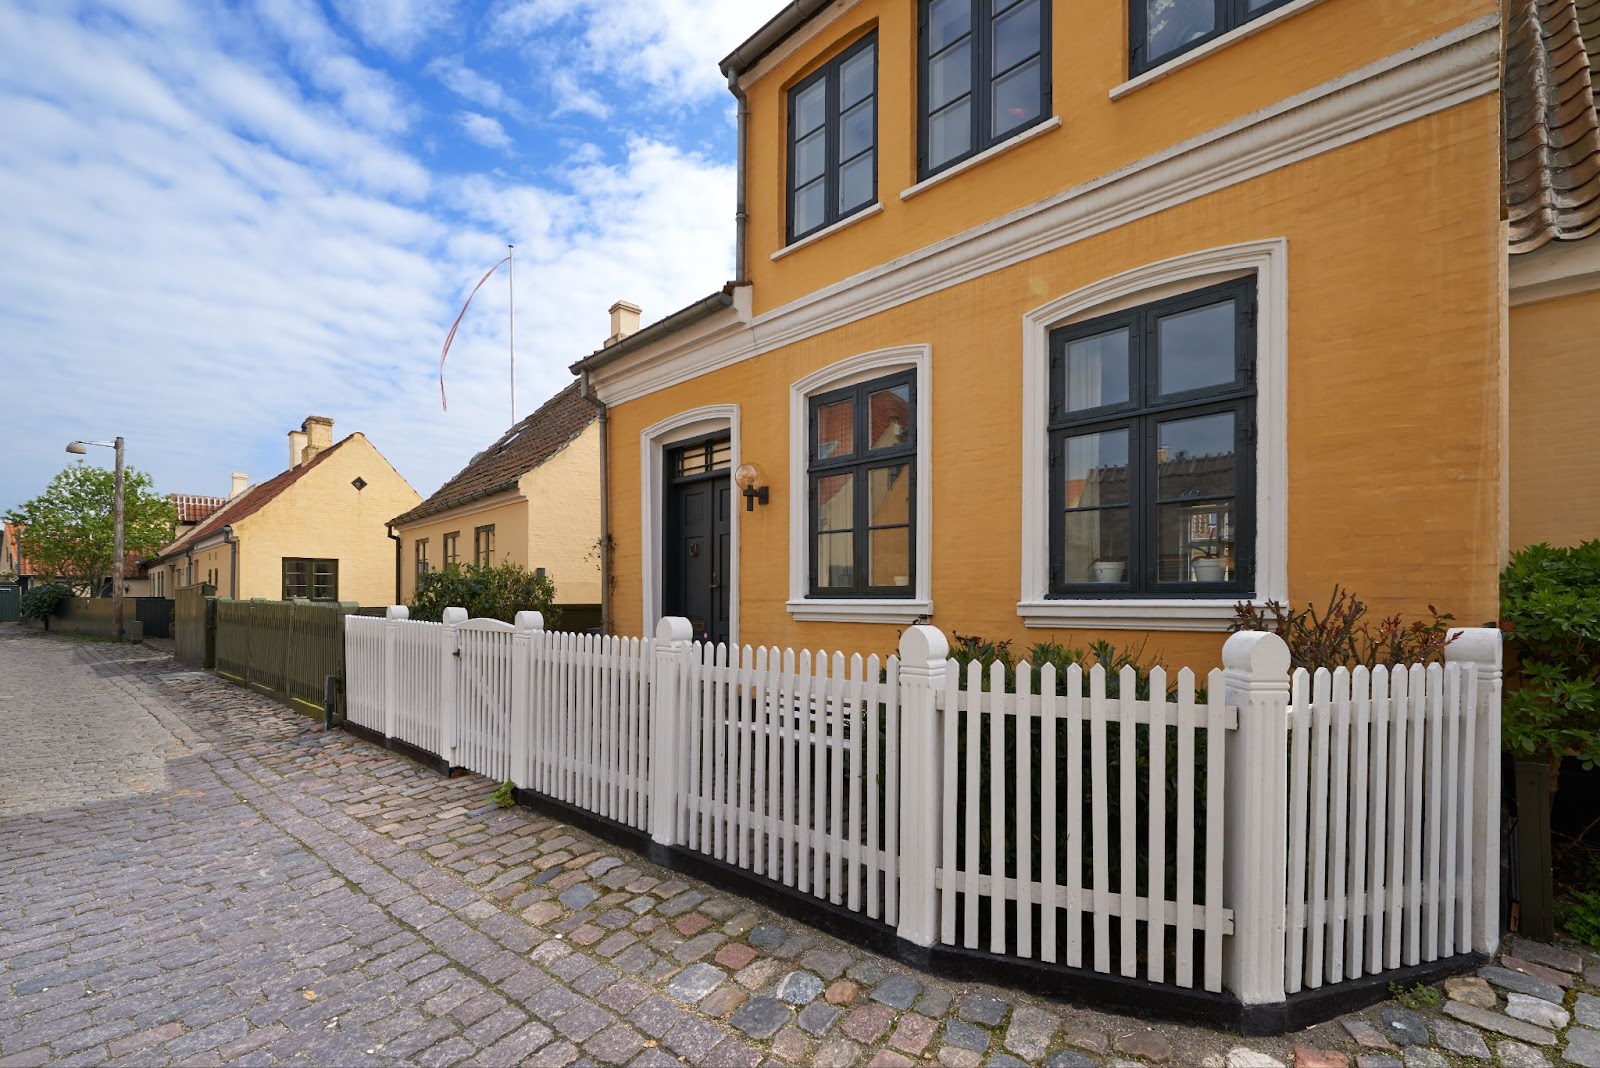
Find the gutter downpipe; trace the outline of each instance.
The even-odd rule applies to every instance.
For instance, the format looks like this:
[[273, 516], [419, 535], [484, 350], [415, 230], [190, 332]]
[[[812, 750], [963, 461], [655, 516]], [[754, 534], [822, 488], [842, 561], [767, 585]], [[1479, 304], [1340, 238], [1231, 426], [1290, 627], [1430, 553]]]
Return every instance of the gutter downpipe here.
[[395, 532], [392, 524], [386, 523], [386, 536], [395, 542], [395, 598], [392, 604], [399, 605], [403, 603], [401, 599], [403, 556], [401, 538]]
[[608, 475], [609, 445], [608, 411], [606, 405], [593, 393], [587, 369], [580, 376], [580, 395], [597, 408], [600, 439], [600, 524], [601, 531], [599, 547], [601, 574], [601, 607], [602, 613], [601, 630], [603, 634], [613, 634], [612, 620], [611, 568], [609, 517], [609, 479]]
[[232, 530], [231, 524], [224, 526], [222, 531], [225, 543], [230, 546], [230, 597], [238, 601], [237, 577], [238, 573], [238, 560], [237, 541]]
[[749, 110], [747, 97], [739, 83], [739, 69], [735, 67], [728, 71], [728, 88], [737, 100], [736, 145], [736, 253], [734, 285], [741, 286], [747, 284], [746, 263], [746, 233], [748, 216], [747, 209], [746, 162]]

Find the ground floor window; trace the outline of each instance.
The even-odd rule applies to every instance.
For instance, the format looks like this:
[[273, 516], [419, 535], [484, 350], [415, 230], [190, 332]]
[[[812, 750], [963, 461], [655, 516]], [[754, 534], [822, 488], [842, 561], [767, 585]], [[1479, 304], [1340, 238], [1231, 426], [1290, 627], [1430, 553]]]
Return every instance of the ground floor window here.
[[442, 562], [445, 567], [455, 566], [459, 564], [459, 530], [443, 534], [442, 557]]
[[1255, 488], [1255, 282], [1247, 277], [1057, 329], [1050, 336], [1049, 462], [1050, 476], [1050, 596], [1210, 596], [1252, 592], [1254, 572]]
[[283, 599], [304, 598], [318, 600], [338, 600], [338, 559], [283, 558]]
[[428, 574], [430, 569], [429, 556], [429, 539], [423, 538], [415, 541], [415, 561], [416, 573], [419, 580]]
[[481, 567], [489, 567], [493, 566], [494, 559], [496, 526], [492, 524], [475, 528], [474, 535], [474, 562]]

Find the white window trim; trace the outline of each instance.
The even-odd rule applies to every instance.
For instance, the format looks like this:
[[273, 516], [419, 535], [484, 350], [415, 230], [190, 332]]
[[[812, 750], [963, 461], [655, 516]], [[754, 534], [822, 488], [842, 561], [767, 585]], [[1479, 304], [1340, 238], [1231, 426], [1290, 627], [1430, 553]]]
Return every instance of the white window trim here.
[[776, 261], [785, 257], [852, 225], [882, 213], [884, 209], [882, 203], [877, 201], [828, 226], [790, 243], [771, 254], [770, 259]]
[[[932, 555], [932, 394], [930, 345], [920, 344], [878, 350], [850, 357], [805, 376], [791, 386], [790, 495], [790, 598], [785, 606], [796, 621], [864, 622], [910, 624], [932, 615], [931, 577]], [[814, 394], [870, 380], [904, 369], [914, 371], [916, 378], [916, 488], [914, 561], [915, 579], [911, 598], [867, 598], [841, 599], [809, 597], [809, 398]]]
[[1062, 121], [1059, 115], [1052, 115], [1048, 120], [1026, 128], [1007, 139], [957, 164], [936, 173], [900, 192], [900, 199], [907, 200], [940, 184], [987, 162], [997, 156], [1048, 132], [1061, 128]]
[[[665, 452], [674, 444], [722, 430], [730, 431], [730, 475], [741, 464], [740, 408], [736, 403], [706, 406], [682, 412], [649, 426], [641, 432], [641, 528], [644, 538], [641, 566], [644, 634], [653, 634], [661, 616], [662, 597], [665, 482]], [[737, 644], [740, 631], [740, 518], [737, 493], [729, 493], [729, 645]]]
[[1245, 23], [1203, 45], [1165, 61], [1160, 65], [1122, 82], [1109, 91], [1109, 98], [1114, 101], [1145, 86], [1165, 78], [1178, 71], [1242, 40], [1258, 33], [1283, 20], [1319, 5], [1324, 0], [1298, 0]]
[[1226, 631], [1238, 599], [1049, 599], [1049, 470], [1048, 466], [1049, 336], [1053, 329], [1114, 302], [1180, 283], [1197, 290], [1225, 273], [1253, 272], [1257, 285], [1257, 348], [1256, 575], [1255, 604], [1271, 600], [1289, 604], [1287, 584], [1287, 240], [1276, 238], [1191, 253], [1125, 272], [1051, 301], [1023, 316], [1022, 576], [1018, 612], [1027, 627], [1201, 631]]

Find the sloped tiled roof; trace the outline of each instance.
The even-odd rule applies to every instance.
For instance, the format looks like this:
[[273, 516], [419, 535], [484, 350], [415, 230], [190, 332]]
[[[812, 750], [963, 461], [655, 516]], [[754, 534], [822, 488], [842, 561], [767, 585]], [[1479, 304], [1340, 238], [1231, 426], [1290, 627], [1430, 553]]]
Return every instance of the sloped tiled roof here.
[[474, 500], [514, 488], [523, 474], [547, 461], [573, 440], [598, 417], [598, 408], [579, 393], [578, 383], [574, 382], [527, 417], [517, 423], [421, 504], [390, 521], [397, 525], [412, 522]]
[[169, 494], [169, 500], [174, 506], [178, 523], [199, 523], [229, 502], [227, 497], [176, 494]]
[[15, 523], [5, 523], [3, 534], [10, 542], [11, 558], [16, 561], [18, 575], [33, 575], [32, 566], [23, 554], [20, 538], [22, 531], [26, 529], [24, 525]]
[[1507, 7], [1505, 81], [1503, 99], [1505, 126], [1505, 199], [1511, 253], [1532, 252], [1555, 240], [1577, 240], [1600, 232], [1600, 120], [1596, 111], [1596, 98], [1600, 93], [1600, 0], [1509, 0]]
[[227, 501], [201, 524], [184, 534], [162, 550], [159, 558], [169, 557], [186, 545], [199, 542], [220, 530], [259, 511], [278, 497], [331, 455], [357, 435], [352, 434], [319, 453], [312, 459], [286, 471], [232, 499]]

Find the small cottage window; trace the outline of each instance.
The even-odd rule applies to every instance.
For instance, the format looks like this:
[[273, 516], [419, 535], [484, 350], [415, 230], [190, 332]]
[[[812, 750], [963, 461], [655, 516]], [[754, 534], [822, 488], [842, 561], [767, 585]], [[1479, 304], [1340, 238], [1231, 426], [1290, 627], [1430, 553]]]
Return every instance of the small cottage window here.
[[283, 558], [283, 599], [304, 598], [316, 600], [338, 600], [338, 559]]
[[1143, 73], [1290, 2], [1292, 0], [1130, 0], [1130, 76]]
[[924, 179], [1002, 142], [1048, 118], [1051, 111], [1050, 0], [921, 0], [919, 14], [919, 63], [921, 102], [919, 109], [919, 179]]
[[443, 535], [442, 558], [442, 563], [445, 568], [459, 565], [459, 531], [452, 531]]
[[810, 397], [809, 437], [810, 595], [816, 597], [909, 597], [915, 582], [916, 451], [916, 372], [904, 372]]
[[1056, 330], [1050, 335], [1050, 595], [1054, 597], [1209, 596], [1251, 594], [1254, 587], [1255, 487], [1254, 479], [1256, 306], [1254, 278], [1218, 285]]
[[874, 204], [877, 195], [876, 110], [877, 52], [875, 35], [867, 35], [796, 86], [788, 94], [788, 241], [793, 242]]
[[416, 573], [419, 580], [430, 572], [429, 554], [429, 539], [423, 538], [415, 541], [415, 559]]
[[496, 529], [494, 524], [476, 527], [474, 533], [474, 561], [477, 566], [484, 567], [492, 567], [494, 562], [495, 540]]

